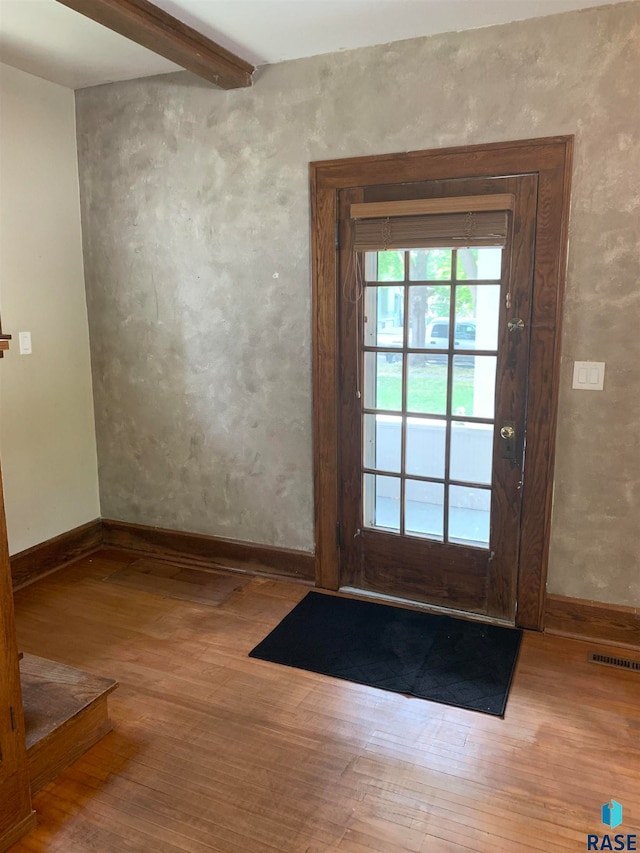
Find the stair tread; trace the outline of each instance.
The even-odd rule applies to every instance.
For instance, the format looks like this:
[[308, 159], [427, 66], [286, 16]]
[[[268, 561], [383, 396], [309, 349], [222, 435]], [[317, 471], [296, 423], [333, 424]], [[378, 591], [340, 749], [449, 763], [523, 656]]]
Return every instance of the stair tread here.
[[24, 713], [25, 719], [27, 750], [30, 750], [78, 716], [82, 711], [110, 693], [117, 687], [117, 682], [113, 679], [102, 677], [56, 662], [25, 653], [20, 663]]

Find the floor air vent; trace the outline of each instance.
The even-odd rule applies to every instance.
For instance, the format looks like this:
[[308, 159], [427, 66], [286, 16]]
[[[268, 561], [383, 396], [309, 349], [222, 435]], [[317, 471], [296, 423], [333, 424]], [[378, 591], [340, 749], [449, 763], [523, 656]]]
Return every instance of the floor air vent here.
[[589, 661], [608, 666], [610, 666], [640, 673], [640, 661], [637, 661], [590, 652], [589, 655]]

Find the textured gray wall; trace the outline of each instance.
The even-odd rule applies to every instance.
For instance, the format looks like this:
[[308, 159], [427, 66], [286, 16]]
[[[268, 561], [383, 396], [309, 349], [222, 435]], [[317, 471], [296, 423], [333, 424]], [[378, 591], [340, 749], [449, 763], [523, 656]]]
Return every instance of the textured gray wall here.
[[[549, 589], [562, 594], [640, 605], [640, 461], [639, 208], [640, 139], [640, 3], [633, 3], [284, 63], [262, 69], [252, 90], [217, 92], [186, 73], [97, 87], [76, 93], [85, 255], [103, 516], [307, 550], [313, 546], [308, 162], [312, 160], [573, 133], [576, 140], [554, 518]], [[607, 361], [606, 390], [601, 394], [570, 391], [572, 359]]]

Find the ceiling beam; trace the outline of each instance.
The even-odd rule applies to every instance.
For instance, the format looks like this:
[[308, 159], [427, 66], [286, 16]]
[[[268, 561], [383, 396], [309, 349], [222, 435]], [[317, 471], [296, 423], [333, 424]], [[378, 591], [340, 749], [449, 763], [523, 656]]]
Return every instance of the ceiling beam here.
[[214, 42], [146, 0], [56, 0], [64, 5], [162, 56], [223, 89], [231, 89], [251, 86], [254, 66]]

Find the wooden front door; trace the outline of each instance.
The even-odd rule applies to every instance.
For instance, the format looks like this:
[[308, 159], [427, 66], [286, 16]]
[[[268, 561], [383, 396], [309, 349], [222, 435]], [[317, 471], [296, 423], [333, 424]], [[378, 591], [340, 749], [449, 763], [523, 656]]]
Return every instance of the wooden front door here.
[[[528, 628], [541, 628], [548, 556], [560, 356], [560, 321], [565, 268], [572, 150], [572, 137], [547, 138], [328, 161], [311, 164], [314, 386], [314, 437], [316, 584], [327, 589], [353, 586], [502, 618]], [[497, 273], [470, 272], [470, 258], [458, 249], [435, 268], [406, 243], [391, 265], [374, 249], [354, 254], [348, 205], [392, 199], [422, 199], [511, 191], [517, 197]], [[498, 303], [488, 327], [486, 308], [498, 294]], [[359, 275], [349, 277], [349, 266], [360, 253]]]
[[[439, 181], [344, 190], [340, 194], [340, 377], [341, 585], [483, 614], [514, 622], [515, 611], [526, 422], [526, 400], [538, 177], [529, 175], [491, 180]], [[427, 199], [455, 207], [466, 197], [478, 205], [511, 204], [513, 209], [502, 214], [505, 235], [496, 246], [486, 236], [466, 246], [436, 243], [428, 248], [405, 247], [389, 250], [372, 243], [372, 250], [354, 253], [351, 205], [364, 202], [360, 209], [390, 209], [378, 203]], [[424, 216], [419, 227], [436, 229], [433, 216]], [[453, 217], [464, 229], [471, 213]], [[378, 220], [381, 232], [389, 230], [384, 220]]]

